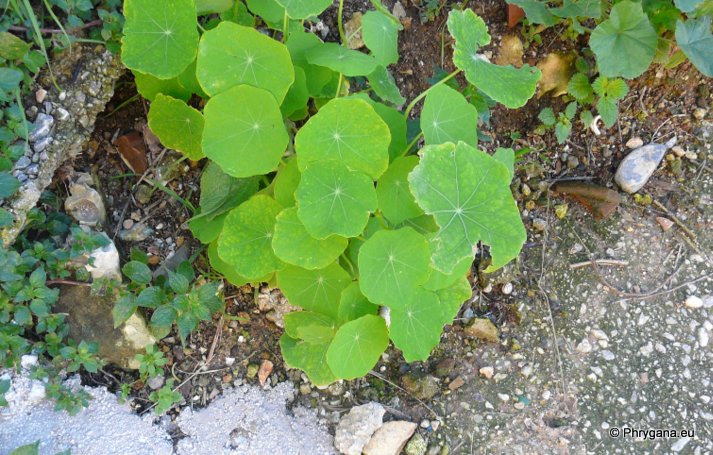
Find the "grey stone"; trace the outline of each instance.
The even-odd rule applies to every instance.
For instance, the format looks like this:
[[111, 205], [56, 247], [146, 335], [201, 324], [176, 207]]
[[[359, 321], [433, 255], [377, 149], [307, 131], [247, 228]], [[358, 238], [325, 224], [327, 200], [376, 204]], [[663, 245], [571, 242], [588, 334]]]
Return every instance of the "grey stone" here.
[[39, 155], [39, 153], [34, 153], [31, 159], [33, 163], [38, 163], [40, 158]]
[[30, 142], [35, 142], [39, 140], [48, 136], [51, 130], [54, 123], [54, 118], [50, 115], [43, 113], [38, 113], [32, 129], [29, 134], [28, 138]]
[[348, 455], [360, 455], [363, 449], [370, 440], [375, 431], [381, 427], [385, 410], [381, 404], [375, 402], [371, 402], [360, 406], [353, 407], [340, 421], [336, 429], [334, 443], [336, 448], [342, 453]]
[[663, 158], [667, 150], [675, 145], [677, 138], [675, 137], [664, 144], [657, 144], [651, 143], [633, 150], [623, 159], [618, 168], [614, 178], [615, 182], [625, 191], [629, 193], [634, 193], [641, 189], [655, 171]]
[[149, 387], [153, 390], [155, 390], [160, 389], [163, 385], [165, 381], [163, 376], [157, 376], [150, 378], [147, 383]]
[[121, 281], [120, 259], [118, 251], [113, 242], [110, 241], [106, 246], [96, 249], [90, 253], [89, 258], [93, 259], [93, 265], [88, 264], [85, 266], [94, 280], [101, 278], [107, 278]]
[[99, 347], [99, 356], [123, 368], [138, 369], [140, 363], [134, 358], [136, 354], [143, 353], [147, 345], [155, 344], [156, 340], [152, 335], [143, 317], [136, 312], [121, 326], [114, 328], [112, 312], [115, 302], [114, 296], [103, 296], [91, 295], [91, 287], [79, 286], [63, 286], [60, 290], [60, 296], [54, 310], [59, 313], [66, 313], [69, 327], [69, 337], [75, 340], [83, 340], [97, 343]]
[[405, 455], [424, 455], [427, 450], [427, 443], [425, 439], [418, 433], [410, 440], [405, 449]]
[[363, 450], [365, 455], [396, 455], [400, 454], [406, 444], [413, 434], [417, 427], [416, 423], [405, 421], [390, 421], [383, 424], [373, 435]]
[[24, 156], [23, 156], [19, 158], [15, 164], [15, 168], [18, 169], [24, 169], [28, 167], [31, 163], [31, 161], [28, 157]]
[[35, 152], [42, 152], [51, 144], [53, 139], [49, 136], [39, 140], [33, 144], [33, 148]]
[[29, 166], [28, 166], [26, 170], [27, 174], [32, 176], [36, 176], [39, 172], [39, 167], [37, 164], [33, 164]]
[[18, 172], [16, 176], [16, 177], [20, 183], [23, 183], [27, 181], [28, 180], [28, 176], [24, 173], [20, 172]]
[[70, 115], [68, 111], [63, 108], [59, 107], [55, 109], [55, 113], [57, 117], [57, 120], [62, 121], [64, 121], [68, 119]]

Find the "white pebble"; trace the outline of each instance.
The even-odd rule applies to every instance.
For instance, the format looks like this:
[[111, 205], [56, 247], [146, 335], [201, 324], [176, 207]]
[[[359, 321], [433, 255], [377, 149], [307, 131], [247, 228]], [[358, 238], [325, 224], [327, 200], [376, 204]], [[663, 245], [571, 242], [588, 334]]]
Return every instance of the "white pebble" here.
[[689, 308], [695, 309], [700, 308], [703, 306], [703, 300], [697, 296], [691, 295], [686, 298], [685, 302], [685, 306]]
[[508, 295], [512, 293], [513, 291], [513, 284], [509, 282], [507, 283], [505, 283], [502, 287], [502, 293], [506, 295]]
[[705, 328], [701, 327], [698, 331], [698, 342], [701, 347], [705, 347], [708, 345], [709, 341], [709, 336]]
[[578, 352], [586, 354], [592, 351], [592, 346], [588, 340], [589, 339], [584, 339], [577, 345], [576, 349]]

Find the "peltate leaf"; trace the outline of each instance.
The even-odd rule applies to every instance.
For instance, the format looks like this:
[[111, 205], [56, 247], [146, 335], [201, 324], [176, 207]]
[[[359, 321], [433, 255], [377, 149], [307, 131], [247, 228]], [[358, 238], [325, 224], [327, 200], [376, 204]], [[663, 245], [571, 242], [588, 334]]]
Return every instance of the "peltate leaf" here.
[[418, 157], [414, 156], [400, 157], [393, 161], [383, 176], [379, 179], [376, 190], [380, 209], [387, 220], [393, 224], [397, 225], [408, 219], [417, 217], [423, 214], [423, 210], [418, 205], [409, 190], [408, 183], [408, 175], [419, 162]]
[[276, 216], [283, 209], [275, 200], [265, 195], [257, 195], [229, 212], [218, 240], [218, 253], [220, 258], [233, 268], [235, 272], [250, 280], [256, 280], [277, 270], [281, 265], [279, 259], [275, 256], [271, 246]]
[[368, 75], [367, 78], [371, 87], [376, 95], [383, 100], [395, 105], [402, 105], [406, 100], [401, 94], [392, 75], [386, 67], [382, 66], [378, 66], [375, 71]]
[[351, 98], [357, 98], [362, 99], [371, 105], [377, 113], [388, 126], [391, 136], [391, 141], [389, 145], [389, 156], [391, 160], [401, 156], [407, 145], [407, 122], [405, 116], [399, 111], [389, 106], [376, 102], [363, 93], [350, 95]]
[[311, 163], [303, 172], [295, 194], [298, 208], [298, 216], [309, 233], [315, 238], [323, 239], [335, 234], [345, 237], [354, 237], [361, 234], [368, 221], [370, 213], [376, 210], [377, 206], [376, 192], [372, 180], [363, 173], [350, 170], [339, 161], [329, 160]]
[[642, 74], [649, 67], [655, 55], [658, 42], [658, 36], [643, 11], [640, 3], [624, 0], [614, 5], [611, 10], [609, 18], [601, 23], [592, 31], [589, 44], [597, 59], [597, 64], [601, 74], [608, 77], [615, 77], [634, 78]]
[[299, 131], [294, 139], [300, 170], [304, 170], [309, 163], [328, 159], [339, 160], [348, 167], [354, 170], [361, 171], [376, 179], [387, 169], [389, 159], [388, 148], [391, 139], [389, 129], [372, 107], [366, 102], [360, 99], [346, 98], [337, 98], [324, 105]]
[[312, 383], [317, 386], [325, 386], [337, 380], [337, 378], [329, 367], [326, 359], [327, 351], [330, 345], [329, 343], [315, 344], [300, 340], [293, 339], [285, 333], [280, 339], [280, 347], [285, 362], [289, 367], [298, 368], [305, 372]]
[[441, 320], [442, 324], [451, 324], [463, 303], [471, 297], [473, 292], [467, 277], [462, 276], [450, 285], [437, 291], [436, 294], [439, 300], [442, 318]]
[[430, 251], [427, 239], [408, 226], [394, 231], [378, 231], [362, 245], [359, 251], [358, 260], [360, 275], [360, 288], [363, 294], [371, 301], [376, 303], [395, 307], [412, 292], [415, 287], [424, 283], [428, 280]]
[[335, 261], [347, 247], [348, 240], [339, 236], [331, 236], [321, 240], [316, 239], [309, 234], [297, 216], [297, 209], [292, 207], [284, 210], [278, 215], [275, 226], [275, 230], [272, 242], [273, 249], [277, 257], [287, 263], [307, 269], [320, 269], [326, 267]]
[[477, 130], [478, 114], [476, 108], [466, 100], [462, 94], [446, 85], [442, 84], [431, 89], [426, 96], [421, 116], [420, 122], [426, 144], [441, 144], [445, 142], [455, 142], [462, 141], [473, 146], [477, 146]]
[[290, 87], [280, 108], [283, 115], [288, 117], [295, 112], [306, 108], [309, 98], [309, 92], [307, 86], [307, 81], [304, 70], [300, 67], [295, 67], [295, 80], [292, 86]]
[[221, 22], [217, 27], [204, 33], [200, 41], [197, 64], [197, 78], [206, 93], [212, 96], [225, 91], [237, 85], [246, 84], [266, 90], [272, 94], [279, 104], [283, 101], [288, 90], [294, 81], [294, 70], [287, 47], [283, 44], [259, 32], [255, 28], [241, 26], [231, 22]]
[[130, 69], [149, 74], [161, 79], [168, 79], [177, 76], [195, 59], [198, 43], [196, 8], [194, 0], [125, 0], [123, 10], [125, 18], [123, 33], [121, 54], [124, 65]]
[[384, 319], [374, 315], [366, 315], [346, 323], [339, 328], [327, 352], [327, 362], [334, 374], [341, 378], [348, 379], [354, 379], [366, 375], [377, 363], [381, 355], [388, 346], [389, 335]]
[[379, 307], [368, 300], [361, 292], [358, 282], [353, 282], [342, 291], [338, 312], [339, 321], [345, 322], [350, 321], [369, 314], [373, 315], [378, 312]]
[[278, 4], [284, 7], [289, 18], [297, 20], [307, 19], [313, 16], [317, 16], [323, 12], [332, 4], [332, 0], [276, 0]]
[[[228, 264], [219, 257], [218, 252], [218, 242], [214, 241], [208, 246], [208, 256], [211, 267], [220, 274], [232, 284], [237, 287], [241, 286], [250, 282], [250, 280], [239, 274]], [[269, 280], [262, 279], [256, 280], [260, 282]]]
[[296, 158], [292, 157], [285, 166], [282, 166], [279, 170], [273, 182], [274, 198], [284, 207], [291, 207], [295, 205], [295, 192], [299, 184], [301, 177]]
[[371, 10], [365, 13], [362, 18], [362, 37], [365, 44], [372, 52], [379, 65], [385, 67], [398, 61], [398, 32], [404, 28], [399, 24], [384, 14], [378, 11]]
[[338, 264], [334, 263], [324, 269], [316, 270], [308, 270], [293, 266], [288, 266], [277, 272], [277, 284], [291, 304], [299, 306], [306, 310], [317, 312], [337, 320], [339, 303], [342, 291], [350, 283], [350, 276]]
[[401, 300], [398, 305], [392, 306], [390, 314], [391, 320], [389, 335], [395, 346], [401, 349], [405, 360], [409, 362], [426, 360], [435, 346], [439, 343], [443, 325], [443, 314], [437, 294], [419, 287], [412, 289], [410, 293]]
[[189, 100], [192, 92], [181, 84], [177, 77], [168, 79], [159, 79], [147, 73], [141, 73], [137, 71], [133, 71], [135, 83], [137, 90], [142, 97], [152, 102], [158, 94], [162, 94], [185, 101]]
[[480, 240], [489, 246], [492, 259], [491, 270], [499, 268], [517, 256], [526, 239], [526, 233], [510, 189], [510, 176], [507, 167], [486, 153], [461, 142], [456, 145], [450, 143], [437, 146], [427, 146], [422, 149], [420, 163], [409, 176], [409, 184], [417, 202], [427, 214], [433, 215], [440, 228], [435, 240], [441, 242], [432, 258], [434, 267], [447, 274], [465, 257], [472, 256], [474, 248]]
[[678, 21], [675, 34], [677, 43], [683, 52], [700, 72], [709, 77], [713, 77], [713, 35], [711, 32], [711, 15], [707, 15], [696, 19], [690, 19], [684, 22]]
[[488, 62], [486, 58], [478, 53], [478, 49], [491, 41], [484, 21], [471, 10], [459, 11], [454, 9], [449, 14], [447, 24], [449, 32], [455, 39], [453, 62], [460, 69], [464, 71], [467, 80], [490, 97], [510, 108], [518, 108], [524, 105], [534, 93], [541, 74], [539, 69], [525, 65], [520, 68], [516, 68], [512, 66], [499, 66]]
[[508, 170], [510, 180], [512, 180], [514, 176], [514, 172], [515, 154], [514, 150], [510, 148], [504, 148], [498, 147], [492, 157], [504, 164]]
[[205, 155], [218, 164], [226, 173], [235, 177], [246, 177], [265, 174], [275, 170], [287, 146], [289, 138], [285, 129], [279, 107], [273, 96], [265, 90], [246, 85], [239, 85], [211, 98], [204, 108], [205, 123], [202, 144]]
[[372, 73], [376, 69], [377, 61], [374, 57], [355, 50], [349, 49], [336, 43], [320, 43], [306, 51], [306, 59], [311, 64], [325, 67], [349, 77], [360, 76], [366, 76]]
[[201, 147], [201, 141], [204, 124], [203, 114], [182, 101], [159, 93], [151, 104], [148, 116], [149, 127], [158, 137], [164, 146], [180, 151], [192, 160], [196, 161], [204, 157]]
[[298, 29], [291, 30], [286, 44], [290, 53], [294, 65], [302, 68], [305, 73], [308, 91], [311, 96], [317, 96], [321, 94], [324, 87], [332, 80], [336, 72], [323, 66], [312, 65], [307, 60], [306, 54], [308, 50], [322, 45], [322, 41], [313, 33], [307, 33], [301, 25]]

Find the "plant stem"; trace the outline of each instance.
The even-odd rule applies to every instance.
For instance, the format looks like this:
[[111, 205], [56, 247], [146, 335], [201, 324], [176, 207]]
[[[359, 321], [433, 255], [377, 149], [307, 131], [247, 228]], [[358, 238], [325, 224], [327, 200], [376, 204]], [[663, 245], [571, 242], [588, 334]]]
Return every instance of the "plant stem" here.
[[380, 0], [370, 0], [371, 3], [374, 8], [378, 11], [385, 15], [390, 19], [400, 26], [402, 26], [400, 22], [387, 8], [382, 5]]
[[340, 95], [343, 81], [343, 77], [344, 78], [342, 73], [339, 73], [338, 85], [337, 88], [335, 96], [335, 98], [338, 98]]
[[338, 28], [340, 39], [343, 45], [347, 45], [347, 42], [344, 30], [343, 23], [343, 12], [344, 0], [340, 0], [339, 3], [337, 17]]
[[283, 32], [282, 41], [284, 44], [287, 40], [288, 36], [288, 18], [286, 9], [284, 14], [283, 21]]
[[408, 153], [415, 144], [417, 144], [418, 140], [423, 136], [423, 131], [419, 132], [419, 133], [406, 147], [399, 155], [399, 157], [402, 157], [408, 154]]
[[405, 117], [408, 119], [411, 111], [419, 101], [427, 95], [429, 91], [438, 86], [446, 82], [454, 77], [462, 71], [457, 69], [436, 83], [420, 94], [410, 102], [404, 113]]

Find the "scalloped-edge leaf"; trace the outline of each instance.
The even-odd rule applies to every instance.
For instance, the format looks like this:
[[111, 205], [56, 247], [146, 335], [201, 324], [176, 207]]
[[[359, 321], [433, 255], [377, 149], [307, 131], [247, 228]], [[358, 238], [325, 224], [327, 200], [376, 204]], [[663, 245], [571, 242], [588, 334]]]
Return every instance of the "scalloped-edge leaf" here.
[[180, 151], [192, 160], [197, 161], [204, 157], [201, 146], [201, 142], [204, 124], [204, 119], [202, 114], [182, 101], [159, 93], [151, 104], [148, 116], [148, 123], [150, 128], [156, 135], [164, 146]]
[[280, 337], [280, 347], [283, 358], [288, 366], [292, 368], [298, 368], [305, 372], [312, 383], [317, 386], [325, 386], [334, 382], [338, 379], [331, 370], [328, 364], [326, 357], [330, 343], [315, 344], [300, 340], [293, 339], [285, 333]]
[[322, 269], [316, 270], [309, 270], [294, 266], [287, 266], [277, 272], [277, 284], [292, 305], [298, 306], [306, 310], [317, 312], [337, 320], [339, 303], [343, 289], [350, 283], [351, 279], [347, 273], [338, 264], [334, 263]]
[[426, 144], [440, 144], [446, 142], [454, 142], [463, 141], [475, 147], [478, 141], [477, 130], [478, 114], [476, 108], [459, 92], [444, 84], [432, 88], [426, 96], [423, 107], [420, 122]]
[[677, 43], [680, 48], [698, 70], [705, 75], [709, 77], [713, 77], [713, 35], [711, 32], [711, 25], [712, 15], [708, 15], [695, 19], [689, 19], [684, 22], [679, 20], [677, 24], [675, 35]]
[[426, 360], [435, 346], [439, 343], [443, 327], [443, 313], [437, 294], [419, 287], [411, 290], [410, 294], [404, 297], [398, 304], [391, 307], [390, 315], [391, 321], [389, 335], [395, 346], [401, 350], [405, 360], [409, 362]]
[[386, 171], [378, 181], [376, 189], [379, 204], [379, 208], [386, 219], [392, 224], [397, 225], [408, 219], [414, 218], [423, 214], [423, 210], [419, 207], [409, 189], [408, 184], [408, 175], [419, 162], [418, 156], [406, 156], [394, 160]]
[[310, 48], [306, 52], [307, 61], [311, 64], [325, 67], [349, 77], [366, 76], [370, 74], [376, 69], [377, 61], [374, 57], [355, 50], [349, 49], [336, 43], [322, 43]]
[[379, 11], [372, 10], [365, 13], [362, 18], [362, 37], [365, 44], [372, 52], [375, 58], [381, 66], [386, 67], [397, 62], [399, 57], [398, 50], [398, 32], [403, 29], [403, 26]]

